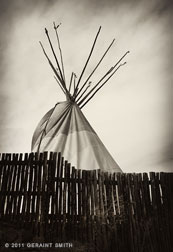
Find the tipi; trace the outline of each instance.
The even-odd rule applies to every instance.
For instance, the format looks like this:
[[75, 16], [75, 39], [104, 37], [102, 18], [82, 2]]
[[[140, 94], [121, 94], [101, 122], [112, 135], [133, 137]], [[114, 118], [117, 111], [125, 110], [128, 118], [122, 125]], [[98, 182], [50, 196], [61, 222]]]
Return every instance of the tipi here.
[[89, 55], [78, 81], [76, 81], [76, 75], [72, 73], [69, 87], [66, 86], [62, 54], [59, 38], [57, 30], [58, 26], [56, 26], [54, 22], [54, 27], [59, 48], [61, 62], [59, 63], [50, 39], [47, 29], [45, 31], [57, 65], [57, 69], [53, 64], [46, 52], [41, 42], [40, 43], [44, 53], [50, 65], [54, 72], [56, 80], [64, 93], [67, 101], [58, 103], [51, 110], [47, 112], [38, 125], [34, 133], [32, 141], [32, 152], [44, 152], [44, 151], [61, 152], [65, 159], [78, 169], [88, 170], [99, 169], [110, 172], [122, 172], [120, 168], [109, 153], [83, 114], [81, 110], [87, 103], [97, 92], [114, 74], [125, 63], [121, 64], [121, 60], [125, 57], [128, 52], [126, 52], [118, 62], [108, 70], [104, 76], [100, 79], [90, 91], [88, 91], [90, 86], [90, 78], [98, 67], [114, 42], [114, 39], [94, 69], [83, 84], [84, 85], [79, 86], [84, 73], [89, 61], [97, 40], [101, 27], [99, 29], [96, 36]]

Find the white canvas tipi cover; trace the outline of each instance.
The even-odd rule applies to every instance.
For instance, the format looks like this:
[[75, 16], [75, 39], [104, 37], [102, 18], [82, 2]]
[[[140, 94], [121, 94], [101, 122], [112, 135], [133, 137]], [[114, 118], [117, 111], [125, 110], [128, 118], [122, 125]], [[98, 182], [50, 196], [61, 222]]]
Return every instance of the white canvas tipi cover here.
[[32, 151], [35, 152], [39, 151], [40, 152], [48, 151], [57, 152], [61, 152], [65, 159], [69, 162], [76, 168], [86, 170], [100, 169], [104, 171], [113, 172], [122, 172], [120, 168], [109, 153], [95, 132], [92, 128], [80, 109], [77, 104], [69, 101], [59, 103], [44, 116], [38, 125], [33, 136], [32, 145]]

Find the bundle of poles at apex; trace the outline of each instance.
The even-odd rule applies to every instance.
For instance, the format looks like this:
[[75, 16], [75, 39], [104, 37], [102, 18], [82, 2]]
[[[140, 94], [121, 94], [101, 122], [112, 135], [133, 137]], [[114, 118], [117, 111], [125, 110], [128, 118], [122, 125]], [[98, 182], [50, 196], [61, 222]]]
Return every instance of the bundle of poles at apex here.
[[93, 97], [107, 82], [117, 71], [120, 67], [126, 64], [126, 62], [121, 63], [122, 61], [129, 52], [128, 50], [113, 66], [112, 66], [94, 86], [89, 90], [91, 86], [91, 82], [90, 80], [92, 76], [103, 60], [115, 41], [115, 39], [111, 42], [107, 49], [104, 53], [99, 61], [92, 71], [83, 83], [84, 84], [80, 85], [85, 71], [94, 50], [99, 34], [101, 30], [101, 26], [100, 26], [95, 38], [91, 49], [88, 57], [80, 75], [77, 82], [77, 78], [76, 73], [72, 72], [69, 85], [68, 89], [66, 84], [64, 66], [62, 53], [59, 36], [58, 33], [58, 28], [60, 27], [61, 23], [58, 25], [56, 25], [55, 22], [53, 23], [57, 41], [58, 45], [59, 52], [60, 58], [60, 63], [59, 61], [56, 54], [54, 49], [47, 29], [45, 27], [45, 32], [54, 57], [56, 62], [57, 66], [55, 67], [50, 59], [47, 54], [41, 42], [40, 42], [43, 52], [47, 59], [55, 75], [54, 77], [63, 92], [66, 96], [67, 100], [74, 102], [82, 109]]

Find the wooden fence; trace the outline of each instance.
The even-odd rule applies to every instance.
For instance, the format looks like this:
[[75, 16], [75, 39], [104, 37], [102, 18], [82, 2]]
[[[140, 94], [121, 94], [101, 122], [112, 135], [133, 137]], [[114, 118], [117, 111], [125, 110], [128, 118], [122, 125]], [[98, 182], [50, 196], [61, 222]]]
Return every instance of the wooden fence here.
[[[173, 186], [173, 173], [155, 173], [131, 174], [112, 174], [104, 173], [99, 170], [87, 171], [77, 170], [61, 157], [61, 154], [53, 153], [48, 154], [44, 153], [39, 154], [35, 153], [29, 154], [2, 154], [0, 158], [0, 223], [4, 230], [10, 225], [14, 224], [16, 229], [23, 230], [29, 230], [30, 234], [30, 238], [24, 238], [34, 241], [38, 240], [43, 242], [72, 242], [76, 247], [73, 251], [83, 251], [132, 252], [156, 252], [171, 251], [173, 232], [173, 202], [172, 198]], [[7, 242], [0, 237], [0, 241]], [[81, 250], [77, 250], [80, 246]]]

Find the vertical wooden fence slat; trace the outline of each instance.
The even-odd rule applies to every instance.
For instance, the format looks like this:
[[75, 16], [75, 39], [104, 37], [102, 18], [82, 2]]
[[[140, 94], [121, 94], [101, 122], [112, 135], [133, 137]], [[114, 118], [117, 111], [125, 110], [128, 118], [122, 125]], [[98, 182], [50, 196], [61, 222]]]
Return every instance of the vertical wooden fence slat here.
[[89, 240], [90, 238], [90, 243], [94, 241], [95, 241], [95, 228], [94, 221], [95, 223], [94, 216], [94, 195], [93, 180], [93, 171], [90, 171], [88, 174], [89, 183], [89, 187], [90, 201], [90, 214], [89, 218], [90, 228], [90, 236]]
[[3, 174], [4, 167], [3, 160], [3, 155], [5, 154], [0, 154], [0, 193], [2, 188]]
[[101, 231], [100, 219], [99, 202], [99, 198], [98, 181], [98, 172], [99, 171], [95, 170], [93, 172], [92, 180], [93, 178], [93, 183], [94, 199], [95, 199], [94, 204], [94, 231], [93, 231], [94, 233], [94, 237], [95, 249], [99, 248], [98, 247], [99, 234]]
[[59, 237], [62, 241], [63, 237], [62, 235], [63, 231], [62, 233], [63, 223], [63, 184], [62, 180], [63, 176], [64, 163], [64, 159], [62, 156], [61, 161], [59, 173], [60, 176], [58, 177], [60, 178], [59, 181]]
[[71, 206], [72, 206], [71, 212], [71, 216], [72, 222], [71, 230], [73, 230], [73, 233], [72, 238], [75, 240], [77, 236], [77, 202], [76, 195], [77, 197], [76, 192], [77, 194], [76, 187], [77, 183], [76, 182], [76, 175], [77, 173], [75, 168], [73, 167], [72, 166], [72, 171], [71, 175], [72, 183], [71, 182], [72, 188], [72, 199], [71, 197], [72, 202]]
[[127, 241], [128, 240], [124, 238], [125, 234], [126, 230], [125, 232], [123, 222], [126, 221], [127, 216], [126, 216], [125, 212], [124, 197], [123, 191], [122, 178], [124, 175], [123, 173], [122, 176], [119, 172], [117, 175], [117, 181], [118, 197], [118, 204], [120, 220], [118, 227], [119, 239], [119, 250], [123, 252], [127, 249], [126, 245]]
[[[136, 228], [136, 221], [137, 221], [135, 217], [136, 217], [136, 204], [134, 204], [135, 200], [134, 185], [134, 179], [133, 181], [134, 176], [131, 174], [127, 174], [126, 179], [126, 186], [127, 198], [128, 216], [127, 216], [129, 227], [129, 234], [131, 247], [131, 251], [135, 252], [135, 250], [138, 251], [137, 242], [137, 232], [138, 230]], [[134, 233], [136, 233], [135, 237], [134, 234]]]
[[103, 214], [101, 214], [102, 218], [102, 233], [104, 244], [105, 250], [108, 246], [108, 242], [107, 231], [107, 219], [108, 221], [107, 217], [108, 213], [107, 200], [107, 195], [105, 183], [106, 179], [106, 176], [108, 176], [108, 173], [106, 172], [101, 172], [101, 180], [102, 190], [102, 194], [103, 198], [101, 199], [103, 202]]
[[99, 204], [100, 216], [99, 221], [101, 226], [100, 233], [98, 234], [99, 236], [97, 237], [98, 241], [98, 245], [97, 245], [99, 249], [101, 248], [105, 248], [107, 243], [106, 234], [106, 230], [105, 225], [106, 227], [105, 209], [104, 202], [106, 198], [105, 192], [104, 189], [104, 176], [103, 172], [99, 170], [98, 173], [98, 177], [99, 193]]
[[21, 188], [22, 180], [21, 182], [22, 177], [21, 179], [22, 175], [22, 166], [23, 154], [21, 153], [20, 152], [19, 159], [18, 171], [17, 175], [16, 188], [17, 200], [14, 213], [15, 217], [15, 220], [19, 225], [20, 217], [21, 201], [22, 197], [21, 192]]
[[61, 153], [58, 153], [58, 156], [56, 168], [55, 174], [56, 172], [56, 184], [55, 201], [55, 222], [56, 226], [55, 230], [57, 234], [57, 236], [58, 240], [61, 234], [61, 230], [60, 226], [61, 220], [59, 208], [60, 208], [59, 202], [60, 204], [60, 183], [59, 178], [60, 180], [60, 175], [61, 159]]
[[153, 225], [152, 239], [154, 242], [153, 241], [153, 246], [156, 251], [160, 252], [159, 243], [157, 243], [158, 237], [159, 237], [158, 235], [158, 231], [159, 225], [158, 221], [157, 204], [157, 196], [156, 189], [155, 178], [155, 174], [154, 172], [150, 172], [151, 191], [152, 197], [152, 219], [153, 223], [152, 227]]
[[82, 238], [85, 243], [87, 239], [86, 228], [86, 199], [87, 201], [86, 196], [86, 190], [85, 186], [86, 182], [86, 172], [84, 169], [82, 172], [82, 230], [83, 230], [82, 234]]
[[57, 182], [55, 178], [55, 175], [57, 171], [56, 172], [57, 166], [57, 153], [53, 153], [52, 167], [51, 170], [51, 179], [52, 185], [51, 189], [52, 199], [51, 211], [52, 225], [51, 227], [53, 235], [54, 235], [56, 228], [56, 217], [55, 219], [56, 213], [56, 205], [57, 201], [56, 194], [56, 182]]
[[170, 220], [168, 232], [169, 233], [168, 237], [170, 237], [167, 239], [170, 239], [170, 247], [173, 248], [173, 239], [170, 238], [173, 237], [173, 202], [172, 198], [173, 192], [173, 173], [168, 173], [166, 174], [167, 178], [169, 187], [168, 199], [169, 205], [168, 213], [169, 211], [169, 220]]
[[26, 202], [26, 220], [30, 228], [31, 226], [31, 209], [32, 199], [33, 201], [32, 197], [32, 193], [33, 179], [33, 165], [34, 157], [34, 153], [31, 153], [30, 156], [30, 161], [28, 165], [28, 180], [27, 184], [28, 188], [26, 196], [27, 196], [26, 199], [27, 199]]
[[34, 177], [33, 182], [33, 186], [32, 195], [33, 199], [31, 207], [32, 211], [31, 209], [32, 214], [31, 217], [32, 226], [32, 230], [34, 235], [38, 235], [38, 217], [39, 219], [38, 208], [39, 203], [38, 200], [38, 170], [39, 157], [38, 153], [34, 153], [34, 158], [33, 175]]
[[172, 198], [173, 192], [173, 173], [168, 173], [166, 174], [167, 178], [169, 191], [168, 196], [168, 200], [169, 204], [168, 209], [169, 221], [170, 219], [168, 233], [169, 233], [168, 237], [170, 237], [167, 239], [170, 239], [170, 247], [172, 247], [173, 249], [173, 239], [170, 238], [173, 237], [173, 202]]
[[22, 189], [23, 201], [21, 209], [22, 221], [22, 226], [25, 226], [26, 218], [26, 213], [27, 197], [27, 192], [28, 176], [28, 165], [30, 157], [31, 156], [26, 153], [25, 156], [23, 167], [23, 176], [22, 180], [23, 182]]
[[36, 203], [36, 193], [37, 177], [37, 160], [38, 156], [37, 153], [34, 153], [34, 157], [32, 167], [33, 171], [32, 180], [31, 195], [32, 199], [30, 207], [31, 211], [31, 216], [30, 221], [31, 219], [32, 232], [35, 233], [36, 216], [36, 211], [35, 207]]
[[9, 198], [8, 193], [8, 189], [10, 169], [9, 161], [11, 157], [11, 155], [10, 157], [8, 153], [7, 152], [4, 162], [5, 160], [5, 174], [4, 172], [5, 177], [3, 176], [4, 183], [3, 184], [2, 189], [3, 199], [2, 197], [2, 202], [1, 202], [3, 206], [3, 211], [2, 213], [4, 217], [4, 221], [5, 220], [9, 217], [6, 215], [8, 212], [7, 207], [8, 203], [7, 205], [7, 199]]
[[90, 213], [90, 199], [89, 188], [89, 184], [88, 171], [85, 171], [85, 200], [86, 198], [85, 204], [86, 212], [85, 210], [86, 216], [85, 220], [86, 222], [86, 240], [89, 244], [90, 238], [90, 225], [89, 221], [90, 221], [89, 217]]
[[62, 235], [64, 242], [67, 238], [66, 233], [67, 218], [66, 220], [66, 209], [67, 203], [66, 205], [67, 195], [67, 177], [68, 163], [69, 162], [65, 161], [64, 174], [63, 192], [63, 216], [62, 231]]
[[45, 192], [46, 199], [45, 203], [46, 211], [45, 227], [46, 231], [46, 239], [49, 240], [53, 234], [53, 219], [52, 210], [53, 212], [52, 205], [52, 191], [54, 187], [54, 178], [52, 177], [53, 163], [53, 152], [50, 152], [49, 155], [47, 162], [47, 167], [46, 184], [46, 194]]
[[39, 237], [40, 235], [40, 228], [41, 216], [41, 212], [42, 208], [41, 210], [42, 191], [42, 171], [44, 159], [43, 158], [43, 153], [38, 154], [37, 152], [36, 159], [37, 161], [38, 159], [38, 164], [36, 170], [37, 168], [37, 182], [36, 187], [37, 193], [36, 210], [36, 225], [35, 223], [37, 231], [36, 233]]
[[17, 210], [19, 211], [18, 214], [20, 215], [19, 220], [21, 225], [22, 227], [23, 225], [21, 223], [25, 222], [24, 221], [24, 217], [22, 213], [22, 210], [24, 202], [24, 188], [25, 172], [25, 166], [27, 162], [28, 156], [28, 155], [26, 152], [24, 155], [24, 160], [22, 161], [21, 168], [21, 181], [19, 191], [20, 197], [20, 201], [19, 199], [21, 206], [19, 207], [21, 208]]
[[134, 232], [136, 231], [137, 234], [136, 239], [137, 237], [136, 242], [136, 246], [139, 251], [141, 247], [141, 242], [143, 235], [141, 237], [142, 232], [141, 227], [142, 229], [141, 225], [141, 221], [143, 217], [143, 207], [142, 190], [142, 178], [141, 174], [136, 174], [137, 181], [135, 182], [137, 183], [136, 187], [136, 191], [138, 191], [137, 198], [138, 196], [137, 201], [137, 217], [136, 226]]
[[81, 170], [77, 170], [78, 182], [78, 216], [79, 222], [78, 237], [79, 241], [82, 241], [82, 177]]
[[116, 173], [112, 173], [114, 174], [111, 174], [112, 184], [112, 202], [114, 211], [113, 218], [114, 232], [112, 236], [112, 246], [111, 251], [113, 252], [113, 251], [115, 247], [117, 248], [117, 252], [121, 251], [119, 249], [118, 233], [118, 229], [120, 220], [120, 216], [118, 204], [118, 189]]
[[2, 166], [1, 175], [1, 186], [0, 201], [0, 214], [2, 220], [4, 217], [4, 206], [5, 208], [4, 204], [5, 190], [6, 171], [7, 169], [5, 161], [6, 159], [6, 155], [7, 154], [3, 153], [1, 159], [2, 157], [1, 162], [1, 168]]
[[1, 185], [0, 200], [0, 215], [1, 219], [3, 219], [4, 213], [4, 191], [6, 190], [4, 190], [6, 175], [6, 169], [7, 169], [5, 164], [6, 154], [4, 153], [2, 154], [1, 165], [2, 168], [1, 173]]
[[[73, 211], [72, 207], [73, 201], [72, 196], [73, 192], [71, 177], [72, 179], [71, 168], [69, 164], [67, 167], [67, 175], [66, 173], [67, 177], [67, 239], [69, 239], [71, 231], [72, 227], [72, 211]], [[74, 231], [73, 229], [73, 234], [71, 234], [72, 237], [74, 233]]]
[[5, 209], [4, 208], [4, 213], [6, 216], [5, 220], [6, 219], [11, 218], [11, 206], [12, 196], [10, 192], [13, 172], [13, 169], [10, 163], [11, 159], [12, 158], [10, 154], [9, 154], [5, 157], [7, 157], [6, 162], [7, 160], [6, 166], [7, 164], [7, 174], [6, 172], [7, 180], [6, 195], [6, 200], [4, 205]]
[[156, 210], [157, 214], [156, 214], [157, 230], [157, 240], [160, 239], [161, 243], [160, 241], [159, 249], [160, 251], [164, 251], [164, 247], [161, 245], [164, 244], [165, 240], [163, 239], [164, 235], [162, 231], [162, 220], [161, 216], [162, 212], [161, 201], [161, 195], [159, 183], [160, 177], [159, 178], [159, 173], [155, 173], [155, 177], [154, 182], [155, 186], [156, 200], [156, 206], [157, 206]]
[[12, 167], [13, 171], [13, 175], [11, 183], [11, 190], [13, 193], [11, 199], [11, 207], [10, 205], [11, 210], [10, 210], [12, 214], [12, 216], [11, 220], [13, 220], [14, 222], [15, 218], [15, 210], [17, 201], [16, 186], [17, 181], [18, 167], [18, 161], [19, 155], [17, 154], [13, 154], [13, 163]]
[[42, 238], [43, 239], [47, 236], [46, 231], [47, 224], [47, 220], [48, 216], [47, 215], [47, 201], [46, 203], [47, 197], [47, 180], [46, 182], [48, 174], [47, 156], [49, 154], [46, 152], [44, 152], [43, 158], [42, 175], [42, 186], [41, 203], [41, 209], [40, 224], [41, 222], [40, 229], [40, 235]]

